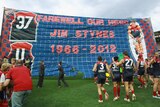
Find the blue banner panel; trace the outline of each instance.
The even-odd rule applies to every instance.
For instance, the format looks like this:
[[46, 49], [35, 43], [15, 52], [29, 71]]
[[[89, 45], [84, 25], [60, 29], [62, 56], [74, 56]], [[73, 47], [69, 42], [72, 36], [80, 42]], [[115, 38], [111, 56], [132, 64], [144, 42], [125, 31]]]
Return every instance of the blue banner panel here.
[[5, 8], [3, 21], [1, 41], [0, 47], [1, 51], [1, 57], [7, 56], [8, 58], [25, 59], [29, 60], [33, 62], [32, 67], [32, 75], [34, 76], [38, 75], [39, 71], [39, 64], [41, 60], [44, 60], [45, 66], [46, 67], [45, 72], [46, 76], [58, 75], [58, 70], [57, 65], [59, 61], [62, 61], [63, 63], [64, 70], [67, 76], [76, 76], [78, 71], [83, 72], [85, 78], [89, 78], [93, 77], [92, 69], [94, 64], [97, 60], [97, 56], [102, 56], [105, 61], [105, 58], [110, 65], [111, 61], [111, 58], [120, 54], [125, 50], [129, 52], [130, 56], [136, 60], [139, 54], [143, 54], [144, 58], [153, 54], [156, 50], [156, 43], [153, 36], [153, 32], [151, 24], [150, 19], [146, 18], [124, 19], [108, 19], [104, 18], [82, 17], [66, 16], [58, 15], [44, 14], [6, 8]]

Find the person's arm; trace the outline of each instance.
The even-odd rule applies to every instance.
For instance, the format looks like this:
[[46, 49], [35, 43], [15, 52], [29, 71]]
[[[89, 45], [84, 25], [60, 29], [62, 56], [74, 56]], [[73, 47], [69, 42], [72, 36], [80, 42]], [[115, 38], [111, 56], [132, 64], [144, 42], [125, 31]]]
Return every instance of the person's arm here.
[[133, 68], [134, 72], [137, 72], [137, 68], [135, 63], [133, 63]]
[[111, 71], [109, 66], [106, 62], [106, 68], [109, 74], [110, 74]]
[[94, 64], [94, 66], [92, 70], [94, 72], [96, 72], [97, 68], [97, 64]]
[[2, 72], [2, 74], [0, 78], [0, 83], [6, 82], [5, 81], [5, 76]]
[[[110, 75], [111, 73], [112, 78], [114, 78], [114, 76], [111, 70], [110, 70]], [[109, 66], [109, 70], [110, 68], [111, 69], [112, 65], [111, 63]]]
[[41, 64], [40, 69], [39, 75], [42, 76], [43, 72], [42, 74], [43, 71], [42, 66]]
[[139, 70], [139, 66], [140, 62], [138, 60], [136, 65], [137, 71]]
[[10, 83], [12, 76], [11, 77], [12, 71], [12, 70], [11, 68], [9, 72], [8, 70], [8, 74], [7, 72], [6, 78], [3, 84], [3, 87], [9, 86], [7, 85]]
[[10, 79], [6, 79], [4, 83], [3, 82], [3, 87], [9, 86], [7, 85], [10, 83]]
[[148, 66], [146, 62], [145, 61], [145, 66], [144, 64], [145, 70], [145, 74], [147, 74], [147, 70]]
[[149, 66], [155, 62], [155, 58], [152, 58], [149, 62]]
[[2, 74], [0, 77], [0, 91], [2, 91], [2, 81], [1, 83]]
[[0, 83], [0, 91], [2, 91], [3, 83]]
[[124, 59], [121, 59], [121, 61], [117, 62], [116, 63], [112, 57], [112, 61], [117, 65], [115, 66], [122, 66], [120, 65], [124, 63]]

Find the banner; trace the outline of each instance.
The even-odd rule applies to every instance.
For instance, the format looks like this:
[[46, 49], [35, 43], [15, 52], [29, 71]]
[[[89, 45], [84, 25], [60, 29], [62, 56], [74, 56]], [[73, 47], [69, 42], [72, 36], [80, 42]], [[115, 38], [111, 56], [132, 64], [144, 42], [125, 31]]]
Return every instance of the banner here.
[[57, 65], [59, 61], [62, 61], [65, 72], [67, 76], [75, 76], [78, 71], [83, 72], [85, 78], [93, 77], [92, 69], [95, 62], [96, 63], [98, 56], [102, 56], [104, 60], [106, 60], [110, 65], [112, 57], [117, 56], [124, 51], [128, 51], [129, 55], [136, 60], [139, 54], [143, 54], [144, 58], [153, 54], [156, 50], [156, 45], [151, 24], [150, 19], [146, 18], [124, 19], [110, 19], [104, 18], [82, 17], [68, 16], [45, 14], [37, 13], [20, 10], [5, 8], [3, 19], [2, 34], [0, 41], [1, 41], [0, 50], [1, 48], [1, 57], [7, 56], [9, 59], [14, 58], [23, 60], [28, 59], [33, 62], [32, 67], [32, 75], [34, 76], [38, 75], [39, 71], [39, 64], [41, 60], [44, 60], [45, 66], [45, 75], [50, 76], [58, 74], [58, 70]]

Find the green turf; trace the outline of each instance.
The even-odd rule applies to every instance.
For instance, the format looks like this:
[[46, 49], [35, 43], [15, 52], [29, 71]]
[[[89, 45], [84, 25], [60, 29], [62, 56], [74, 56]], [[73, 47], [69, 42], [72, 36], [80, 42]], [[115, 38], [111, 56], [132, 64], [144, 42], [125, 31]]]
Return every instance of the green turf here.
[[32, 93], [28, 98], [26, 102], [24, 107], [102, 107], [106, 106], [107, 107], [158, 107], [159, 103], [160, 105], [160, 100], [158, 99], [153, 99], [151, 95], [152, 95], [152, 89], [153, 88], [149, 87], [146, 89], [138, 89], [137, 87], [138, 83], [136, 80], [135, 87], [135, 93], [137, 96], [137, 100], [129, 103], [124, 101], [123, 100], [125, 96], [124, 88], [122, 86], [121, 89], [121, 95], [119, 100], [117, 101], [113, 101], [113, 96], [112, 85], [107, 86], [106, 84], [105, 87], [110, 96], [109, 100], [104, 102], [100, 104], [98, 102], [97, 86], [93, 83], [93, 80], [85, 79], [77, 79], [67, 80], [69, 87], [65, 87], [59, 88], [57, 86], [57, 80], [53, 79], [45, 79], [44, 82], [44, 87], [42, 88], [36, 88], [37, 79], [33, 79], [34, 87]]

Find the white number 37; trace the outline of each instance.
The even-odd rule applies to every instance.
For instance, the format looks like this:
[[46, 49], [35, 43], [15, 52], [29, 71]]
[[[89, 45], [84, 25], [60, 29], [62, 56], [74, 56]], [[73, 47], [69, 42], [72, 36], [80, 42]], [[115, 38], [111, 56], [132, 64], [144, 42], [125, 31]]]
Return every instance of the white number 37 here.
[[34, 17], [26, 16], [19, 16], [17, 17], [18, 23], [16, 26], [17, 29], [27, 29], [31, 22], [33, 18]]

